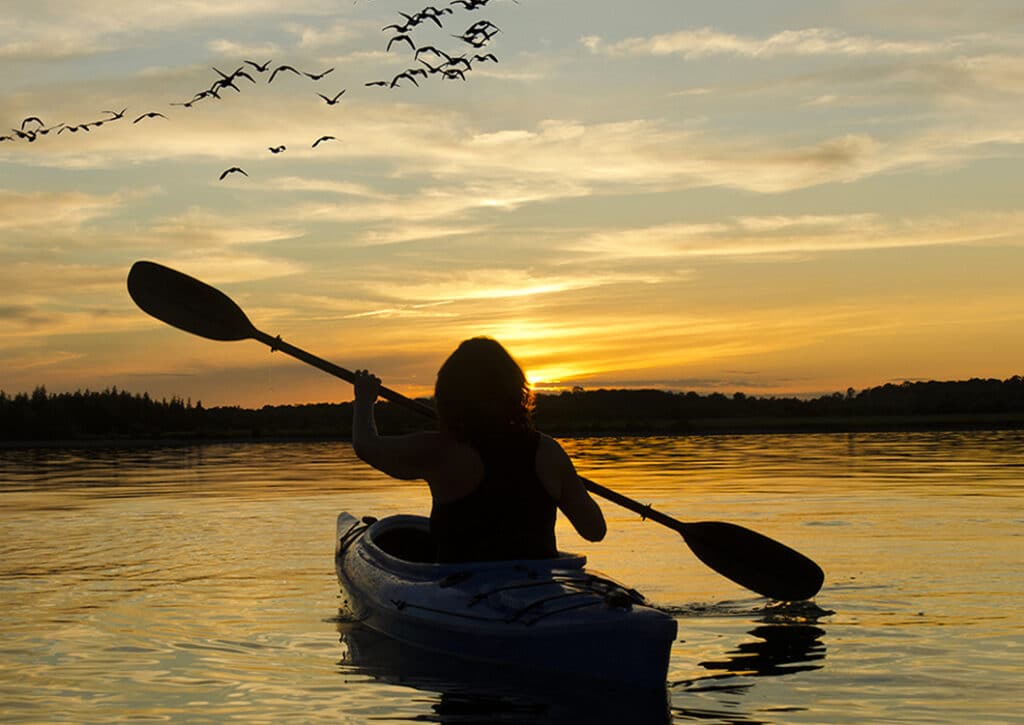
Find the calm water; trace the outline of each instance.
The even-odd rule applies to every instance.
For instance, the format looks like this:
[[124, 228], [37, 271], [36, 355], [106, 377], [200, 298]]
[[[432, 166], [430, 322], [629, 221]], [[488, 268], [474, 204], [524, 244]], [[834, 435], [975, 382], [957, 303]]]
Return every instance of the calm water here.
[[1021, 722], [1024, 639], [1024, 434], [1013, 432], [715, 437], [574, 440], [566, 443], [585, 475], [684, 520], [725, 519], [759, 530], [808, 554], [823, 566], [828, 578], [813, 607], [779, 610], [702, 567], [677, 534], [603, 502], [611, 530], [605, 542], [587, 546], [560, 522], [560, 546], [587, 554], [591, 567], [638, 588], [680, 621], [665, 702], [642, 702], [616, 691], [580, 692], [504, 682], [499, 673], [452, 674], [339, 620], [332, 548], [334, 517], [339, 510], [376, 515], [426, 511], [429, 501], [422, 485], [390, 481], [364, 467], [340, 444], [269, 444], [113, 451], [0, 449], [0, 719], [7, 723], [95, 722], [403, 722], [1002, 723]]

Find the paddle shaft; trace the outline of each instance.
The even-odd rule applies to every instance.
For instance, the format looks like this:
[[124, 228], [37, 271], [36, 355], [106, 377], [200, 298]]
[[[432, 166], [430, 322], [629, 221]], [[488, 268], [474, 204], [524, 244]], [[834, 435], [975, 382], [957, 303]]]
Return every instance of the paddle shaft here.
[[[272, 351], [280, 351], [350, 383], [354, 383], [354, 374], [348, 370], [283, 341], [279, 336], [272, 336], [254, 328], [251, 333], [252, 338], [268, 345]], [[432, 407], [381, 385], [380, 392], [381, 397], [404, 406], [423, 415], [436, 418], [436, 413]]]

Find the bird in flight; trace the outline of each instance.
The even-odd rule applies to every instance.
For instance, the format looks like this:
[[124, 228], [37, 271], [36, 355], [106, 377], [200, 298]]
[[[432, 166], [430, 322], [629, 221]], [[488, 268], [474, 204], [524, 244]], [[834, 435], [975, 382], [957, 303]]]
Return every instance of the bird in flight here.
[[285, 151], [287, 148], [283, 145], [268, 147], [269, 151], [274, 154], [278, 154]]
[[384, 80], [379, 80], [377, 81], [373, 81], [363, 84], [368, 87], [374, 86], [387, 87], [389, 86], [389, 82]]
[[249, 176], [242, 168], [235, 166], [228, 169], [221, 173], [219, 180], [222, 180], [229, 175], [233, 173], [240, 173], [245, 176]]
[[334, 70], [333, 66], [319, 73], [313, 73], [303, 72], [303, 76], [304, 75], [315, 81], [318, 81]]
[[329, 135], [324, 135], [319, 138], [313, 142], [312, 147], [316, 148], [320, 143], [331, 140], [336, 140], [336, 137]]
[[268, 79], [268, 83], [271, 83], [279, 72], [284, 71], [288, 71], [293, 73], [297, 75], [301, 75], [300, 71], [289, 65], [280, 65], [272, 71], [270, 78]]
[[262, 64], [260, 64], [250, 60], [245, 60], [244, 63], [252, 66], [257, 72], [262, 73], [267, 71], [272, 61], [269, 60]]
[[19, 138], [31, 142], [35, 141], [38, 133], [34, 130], [28, 130], [24, 131], [17, 129], [11, 128], [12, 132]]
[[387, 51], [390, 51], [393, 44], [397, 41], [406, 41], [414, 52], [416, 49], [415, 45], [410, 36], [406, 34], [399, 34], [392, 37], [389, 41], [387, 45]]
[[419, 86], [419, 84], [416, 80], [413, 71], [417, 69], [409, 69], [394, 76], [389, 87], [393, 88], [399, 85], [399, 81], [404, 78], [412, 82], [414, 85]]
[[345, 93], [347, 89], [343, 89], [333, 97], [329, 97], [321, 93], [316, 94], [325, 101], [327, 105], [335, 105], [339, 103], [341, 96]]
[[111, 118], [106, 121], [112, 121], [123, 118], [127, 110], [127, 107], [119, 112], [109, 111], [104, 111], [104, 113], [110, 114]]
[[450, 62], [452, 58], [448, 53], [432, 45], [424, 45], [416, 49], [414, 57], [418, 60], [421, 53], [425, 53], [430, 52], [440, 58], [441, 57], [445, 58], [445, 60]]
[[44, 125], [41, 119], [36, 116], [30, 116], [21, 121], [20, 129], [24, 131], [26, 124], [32, 122], [37, 123], [39, 127], [43, 127]]
[[158, 117], [163, 118], [167, 118], [164, 114], [157, 112], [148, 112], [141, 115], [134, 120], [132, 124], [136, 124], [144, 119], [149, 118], [154, 118]]

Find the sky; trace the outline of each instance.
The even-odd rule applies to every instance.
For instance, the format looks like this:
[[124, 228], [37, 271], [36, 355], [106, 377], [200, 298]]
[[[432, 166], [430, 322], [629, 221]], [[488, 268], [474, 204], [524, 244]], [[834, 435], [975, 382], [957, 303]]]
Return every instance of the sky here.
[[[401, 25], [428, 5], [406, 0], [182, 0], [170, 3], [7, 0], [0, 21], [0, 157], [0, 388], [8, 393], [118, 389], [244, 407], [351, 400], [349, 386], [253, 341], [213, 342], [184, 333], [143, 314], [126, 294], [125, 279], [134, 260], [157, 260], [230, 294], [259, 329], [349, 369], [370, 368], [390, 387], [410, 395], [429, 394], [438, 367], [462, 338], [494, 336], [521, 362], [538, 389], [637, 387], [762, 395], [816, 395], [906, 381], [1020, 375], [1024, 358], [1024, 195], [1024, 6], [1017, 0], [698, 2], [655, 0], [629, 4], [587, 0], [493, 0], [472, 11], [459, 2], [395, 39]], [[408, 68], [440, 67], [444, 59], [424, 46], [471, 59], [471, 69], [393, 79]], [[246, 70], [214, 98], [192, 98], [238, 68]], [[479, 49], [458, 37], [483, 23]]]

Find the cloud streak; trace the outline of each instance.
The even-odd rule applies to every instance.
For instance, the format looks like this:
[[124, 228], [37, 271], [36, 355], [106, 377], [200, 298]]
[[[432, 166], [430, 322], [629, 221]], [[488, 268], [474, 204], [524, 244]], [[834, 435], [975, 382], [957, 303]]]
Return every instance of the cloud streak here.
[[914, 56], [947, 50], [955, 44], [948, 42], [895, 41], [864, 36], [853, 36], [833, 28], [808, 28], [783, 31], [764, 38], [742, 36], [707, 27], [694, 30], [683, 30], [643, 37], [635, 37], [607, 43], [601, 36], [584, 36], [580, 42], [591, 52], [615, 57], [632, 56], [679, 56], [689, 60], [721, 55], [726, 55], [750, 58], [767, 58], [813, 56], [845, 56], [849, 57], [886, 56]]

